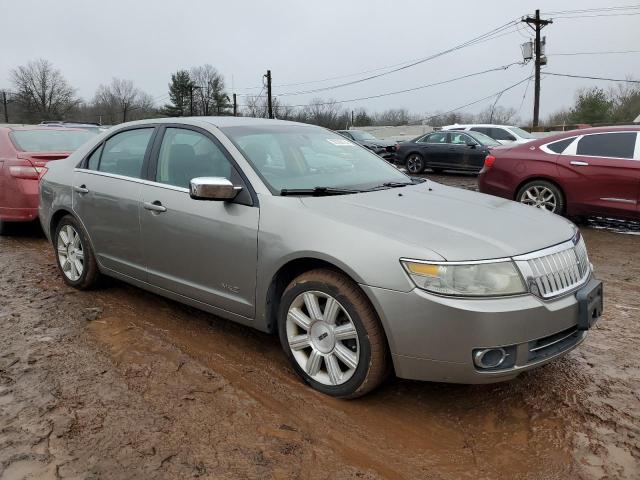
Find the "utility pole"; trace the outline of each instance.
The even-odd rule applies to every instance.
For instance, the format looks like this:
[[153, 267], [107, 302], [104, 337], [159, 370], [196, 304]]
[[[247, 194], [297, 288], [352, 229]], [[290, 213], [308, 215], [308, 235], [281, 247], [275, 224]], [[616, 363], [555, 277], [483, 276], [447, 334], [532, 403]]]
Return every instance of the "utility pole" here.
[[352, 108], [351, 113], [351, 125], [353, 128], [354, 124], [354, 111]]
[[237, 116], [237, 104], [236, 93], [233, 93], [233, 115], [234, 117]]
[[192, 84], [189, 85], [190, 99], [190, 116], [193, 116], [194, 111], [193, 108], [193, 93], [194, 85]]
[[2, 91], [2, 99], [3, 103], [4, 115], [5, 123], [9, 123], [8, 113], [7, 106], [8, 102], [7, 101], [6, 91]]
[[540, 70], [542, 65], [546, 63], [546, 58], [542, 62], [542, 48], [541, 35], [540, 35], [542, 28], [554, 22], [551, 20], [540, 20], [540, 10], [538, 9], [535, 13], [535, 17], [528, 16], [521, 21], [527, 23], [535, 32], [535, 73], [534, 96], [534, 104], [533, 127], [537, 127], [539, 123], [540, 84]]
[[272, 84], [271, 71], [267, 69], [267, 72], [265, 76], [267, 80], [267, 88], [268, 114], [268, 118], [272, 119], [274, 118], [273, 114], [272, 101]]

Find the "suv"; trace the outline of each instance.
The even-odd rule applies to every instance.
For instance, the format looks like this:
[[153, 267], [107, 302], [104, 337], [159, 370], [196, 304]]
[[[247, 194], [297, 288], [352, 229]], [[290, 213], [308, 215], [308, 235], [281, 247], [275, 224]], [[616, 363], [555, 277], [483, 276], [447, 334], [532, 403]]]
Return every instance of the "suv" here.
[[457, 130], [474, 131], [482, 133], [494, 139], [504, 145], [511, 144], [523, 144], [535, 139], [533, 135], [518, 127], [513, 126], [486, 124], [475, 124], [461, 125], [456, 124], [442, 127], [442, 130]]

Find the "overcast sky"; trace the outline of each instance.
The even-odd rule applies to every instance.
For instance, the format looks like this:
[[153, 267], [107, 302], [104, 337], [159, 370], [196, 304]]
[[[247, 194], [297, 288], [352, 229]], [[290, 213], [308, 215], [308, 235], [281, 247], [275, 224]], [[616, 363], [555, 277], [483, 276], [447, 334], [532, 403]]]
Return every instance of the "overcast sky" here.
[[[311, 0], [233, 1], [105, 0], [0, 0], [3, 21], [0, 30], [4, 42], [0, 57], [0, 88], [10, 87], [10, 69], [34, 59], [46, 58], [55, 64], [83, 98], [91, 98], [99, 83], [108, 83], [112, 77], [128, 78], [163, 104], [171, 71], [209, 62], [223, 74], [230, 93], [259, 93], [265, 71], [271, 68], [275, 95], [334, 85], [365, 77], [373, 73], [296, 86], [279, 85], [343, 76], [419, 59], [448, 49], [540, 8], [544, 19], [546, 12], [627, 5], [631, 2], [603, 0], [474, 1], [436, 2], [401, 0]], [[640, 50], [640, 16], [626, 15], [583, 18], [557, 18], [564, 15], [556, 13], [554, 23], [545, 29], [549, 72], [620, 78], [630, 75], [640, 79], [640, 54], [552, 56], [557, 53]], [[429, 84], [522, 60], [520, 46], [530, 34], [524, 24], [519, 31], [514, 27], [504, 31], [504, 35], [377, 79], [313, 94], [280, 97], [288, 104], [305, 104], [315, 97], [340, 100], [369, 96]], [[364, 107], [373, 110], [402, 107], [421, 114], [452, 109], [494, 93], [531, 75], [531, 64], [430, 88], [374, 99], [345, 103], [348, 108]], [[576, 88], [597, 85], [609, 88], [609, 82], [548, 77], [542, 83], [541, 116], [570, 105]], [[520, 109], [527, 81], [502, 95], [498, 105]], [[533, 88], [530, 84], [520, 115], [524, 121], [531, 117]], [[476, 113], [492, 102], [493, 98], [465, 109]]]

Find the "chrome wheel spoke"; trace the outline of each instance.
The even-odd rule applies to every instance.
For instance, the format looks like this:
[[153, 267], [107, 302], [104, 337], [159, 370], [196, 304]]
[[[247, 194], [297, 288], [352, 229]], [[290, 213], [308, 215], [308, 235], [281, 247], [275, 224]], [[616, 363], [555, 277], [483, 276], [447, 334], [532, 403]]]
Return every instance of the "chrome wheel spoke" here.
[[348, 323], [339, 326], [335, 328], [334, 333], [336, 340], [341, 340], [352, 339], [357, 337], [357, 332], [354, 325], [352, 323]]
[[305, 370], [308, 375], [313, 376], [317, 375], [320, 369], [322, 361], [322, 356], [317, 350], [312, 350], [312, 351], [308, 358], [306, 363]]
[[303, 295], [305, 305], [308, 313], [312, 320], [322, 320], [322, 313], [319, 306], [318, 297], [314, 293], [310, 292], [305, 292]]
[[311, 345], [310, 338], [308, 334], [301, 334], [303, 335], [298, 335], [288, 339], [289, 344], [292, 350], [301, 350], [310, 346]]
[[327, 371], [330, 381], [333, 385], [337, 385], [341, 383], [342, 373], [337, 360], [336, 356], [334, 354], [330, 354], [325, 357], [325, 363]]
[[301, 328], [306, 331], [310, 331], [309, 330], [311, 326], [312, 320], [298, 308], [293, 308], [288, 313], [288, 319], [292, 321]]
[[336, 300], [332, 297], [328, 297], [324, 309], [323, 316], [323, 320], [329, 324], [335, 324], [336, 319], [338, 314], [340, 310], [340, 306]]
[[345, 346], [342, 343], [338, 342], [335, 347], [334, 352], [337, 358], [338, 358], [350, 369], [355, 369], [358, 363], [356, 354], [350, 350]]

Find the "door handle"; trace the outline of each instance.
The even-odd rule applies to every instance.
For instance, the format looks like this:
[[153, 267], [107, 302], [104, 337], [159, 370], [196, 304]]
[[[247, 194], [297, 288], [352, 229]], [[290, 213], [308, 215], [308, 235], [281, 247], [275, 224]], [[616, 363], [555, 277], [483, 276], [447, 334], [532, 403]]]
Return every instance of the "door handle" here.
[[589, 164], [588, 162], [580, 161], [571, 161], [570, 163], [571, 165], [580, 166], [589, 166]]
[[144, 202], [143, 207], [144, 205], [144, 208], [153, 212], [159, 212], [157, 213], [166, 212], [167, 208], [162, 205], [161, 202], [156, 200], [157, 201], [151, 202]]
[[84, 184], [79, 186], [74, 186], [73, 189], [76, 192], [80, 194], [84, 194], [89, 193], [89, 190]]

